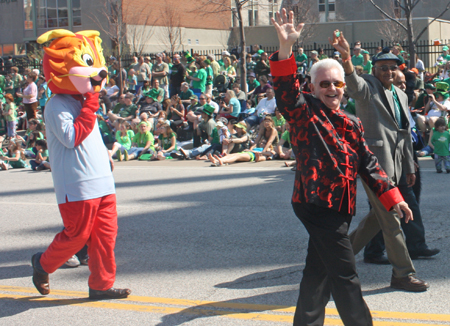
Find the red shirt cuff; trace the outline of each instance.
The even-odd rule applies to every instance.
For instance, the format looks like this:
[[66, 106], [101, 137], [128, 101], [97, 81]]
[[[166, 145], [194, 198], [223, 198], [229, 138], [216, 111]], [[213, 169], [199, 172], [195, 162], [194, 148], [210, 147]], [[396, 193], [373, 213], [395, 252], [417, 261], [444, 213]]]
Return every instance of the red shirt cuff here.
[[290, 58], [285, 60], [278, 61], [278, 51], [277, 51], [270, 56], [269, 61], [270, 59], [270, 64], [271, 72], [272, 76], [289, 76], [297, 73], [297, 66], [293, 54], [291, 54]]
[[405, 200], [403, 198], [398, 188], [394, 188], [382, 194], [379, 198], [380, 201], [386, 209], [387, 211], [391, 210], [393, 206]]

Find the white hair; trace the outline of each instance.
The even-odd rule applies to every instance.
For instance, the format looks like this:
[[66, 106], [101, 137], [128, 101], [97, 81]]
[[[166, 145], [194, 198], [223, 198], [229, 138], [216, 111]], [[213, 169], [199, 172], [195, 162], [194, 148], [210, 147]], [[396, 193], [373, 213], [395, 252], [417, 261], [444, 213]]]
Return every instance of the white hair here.
[[333, 59], [323, 59], [313, 65], [310, 71], [311, 79], [311, 83], [315, 85], [315, 79], [317, 74], [319, 70], [329, 70], [333, 68], [337, 68], [340, 73], [342, 78], [342, 81], [344, 81], [345, 74], [344, 70], [342, 66], [337, 60]]

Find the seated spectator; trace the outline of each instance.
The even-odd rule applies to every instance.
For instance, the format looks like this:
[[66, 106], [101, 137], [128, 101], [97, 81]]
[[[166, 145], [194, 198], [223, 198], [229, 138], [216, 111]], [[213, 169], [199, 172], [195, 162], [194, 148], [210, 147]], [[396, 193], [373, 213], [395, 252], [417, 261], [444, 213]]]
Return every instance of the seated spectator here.
[[33, 150], [35, 153], [35, 159], [29, 161], [32, 170], [39, 171], [48, 169], [51, 170], [48, 151], [47, 144], [46, 140], [42, 139], [41, 140], [37, 140], [35, 146]]
[[166, 114], [167, 118], [170, 122], [171, 127], [175, 130], [179, 128], [183, 127], [183, 123], [185, 118], [185, 110], [184, 106], [181, 101], [181, 100], [177, 94], [176, 94], [171, 97], [169, 106], [167, 107]]
[[[193, 127], [194, 131], [196, 129], [198, 124], [200, 120], [201, 122], [201, 112], [197, 110], [199, 110], [202, 106], [201, 102], [200, 104], [196, 95], [192, 95], [190, 100], [190, 104], [186, 107], [186, 120], [190, 122]], [[206, 101], [204, 94], [201, 95], [202, 99], [202, 102], [205, 103]]]
[[228, 90], [225, 95], [224, 99], [220, 102], [219, 106], [220, 106], [219, 116], [229, 119], [233, 119], [233, 118], [237, 119], [241, 111], [241, 107], [239, 102], [233, 90]]
[[179, 96], [185, 106], [185, 107], [191, 103], [191, 97], [195, 95], [194, 94], [193, 91], [189, 88], [189, 84], [187, 82], [183, 82], [181, 85], [181, 90]]
[[[295, 159], [295, 154], [294, 154], [291, 146], [290, 135], [290, 127], [288, 122], [286, 122], [285, 125], [285, 130], [282, 135], [279, 142], [278, 143], [275, 150], [278, 155], [279, 158], [285, 160]], [[286, 164], [284, 165], [288, 166], [290, 165]], [[286, 144], [288, 145], [286, 148]]]
[[212, 95], [210, 94], [205, 94], [206, 99], [206, 103], [214, 107], [214, 114], [218, 114], [220, 109], [219, 104], [212, 100]]
[[437, 82], [436, 85], [436, 91], [432, 94], [429, 95], [429, 100], [425, 106], [425, 112], [426, 116], [417, 116], [417, 123], [422, 131], [427, 125], [430, 129], [434, 128], [434, 124], [437, 119], [441, 117], [447, 118], [447, 115], [450, 110], [450, 101], [448, 101], [449, 95], [447, 92], [449, 85], [444, 82]]
[[15, 142], [15, 139], [11, 139], [8, 147], [8, 151], [7, 154], [2, 158], [3, 162], [1, 167], [3, 170], [7, 170], [10, 168], [27, 168], [29, 167], [27, 163], [25, 161], [26, 157], [25, 159], [24, 151], [21, 145], [20, 141]]
[[266, 98], [261, 98], [256, 108], [256, 112], [252, 115], [245, 119], [245, 123], [247, 124], [247, 128], [249, 129], [256, 125], [259, 125], [264, 119], [266, 115], [274, 115], [276, 107], [276, 101], [274, 91], [272, 88], [268, 88], [266, 92]]
[[275, 110], [275, 114], [272, 116], [273, 122], [274, 120], [274, 125], [278, 133], [278, 136], [281, 137], [281, 136], [285, 131], [286, 120], [285, 119], [281, 114], [278, 108], [276, 106]]
[[167, 157], [171, 157], [173, 153], [177, 153], [177, 148], [176, 133], [172, 130], [168, 121], [165, 121], [162, 125], [163, 131], [158, 137], [157, 154], [154, 158], [158, 160], [163, 160]]
[[238, 83], [234, 83], [233, 86], [233, 91], [235, 92], [236, 98], [240, 101], [246, 101], [247, 97], [245, 93], [240, 88], [240, 84]]
[[129, 151], [124, 150], [124, 160], [127, 161], [137, 159], [142, 155], [148, 152], [153, 156], [155, 155], [154, 138], [152, 134], [150, 133], [148, 123], [140, 123], [138, 127], [140, 131], [134, 135], [132, 142], [132, 146]]
[[268, 89], [273, 87], [269, 84], [268, 85], [268, 80], [267, 76], [261, 76], [259, 79], [260, 85], [255, 88], [255, 90], [254, 90], [251, 98], [253, 99], [253, 98], [257, 97], [257, 95], [261, 93], [265, 94], [267, 90]]
[[250, 148], [250, 138], [247, 132], [246, 125], [241, 122], [234, 125], [234, 129], [237, 130], [235, 134], [230, 135], [230, 137], [223, 140], [222, 145], [222, 155], [224, 156], [230, 153], [238, 153]]
[[256, 79], [256, 76], [254, 72], [250, 72], [247, 76], [248, 76], [248, 82], [247, 80], [248, 89], [247, 96], [251, 96], [257, 87], [261, 85], [260, 84]]
[[123, 102], [123, 106], [122, 106], [117, 114], [112, 112], [108, 112], [108, 117], [111, 122], [114, 126], [117, 131], [118, 127], [117, 122], [116, 124], [117, 119], [121, 118], [125, 120], [125, 121], [129, 121], [135, 118], [138, 110], [137, 106], [133, 103], [134, 95], [130, 93], [127, 93], [124, 97]]
[[155, 79], [153, 81], [153, 86], [152, 90], [153, 92], [158, 94], [157, 99], [158, 102], [161, 103], [162, 103], [165, 98], [165, 91], [164, 89], [160, 87], [159, 80]]
[[212, 116], [214, 109], [211, 105], [205, 104], [202, 109], [198, 109], [201, 114], [202, 121], [198, 125], [197, 129], [194, 132], [194, 140], [193, 145], [194, 149], [191, 151], [184, 150], [183, 148], [180, 148], [180, 151], [185, 158], [188, 159], [194, 158], [200, 155], [205, 155], [204, 151], [209, 148], [212, 142], [217, 143], [217, 138], [212, 138], [215, 136], [214, 129], [216, 128], [216, 124]]
[[122, 155], [125, 150], [129, 151], [131, 147], [132, 141], [135, 135], [129, 123], [121, 119], [117, 122], [119, 127], [117, 131], [115, 136], [116, 142], [114, 142], [112, 149], [110, 152], [112, 158], [116, 157], [118, 161], [122, 161], [123, 157]]
[[139, 108], [139, 113], [144, 113], [144, 112], [150, 115], [150, 117], [156, 114], [158, 114], [158, 112], [163, 110], [162, 104], [158, 102], [158, 98], [159, 92], [155, 89], [153, 89], [145, 95], [145, 99], [143, 103], [142, 101]]
[[113, 115], [114, 114], [118, 114], [123, 107], [125, 106], [124, 102], [125, 98], [125, 94], [121, 94], [117, 99], [117, 103], [114, 106], [112, 110]]
[[225, 57], [223, 60], [224, 65], [222, 69], [222, 74], [223, 74], [229, 77], [231, 80], [233, 82], [237, 75], [234, 67], [231, 62], [230, 57]]
[[102, 89], [100, 92], [99, 100], [100, 102], [100, 106], [102, 110], [104, 115], [105, 115], [112, 110], [112, 105], [110, 99], [107, 95], [107, 93], [106, 89]]
[[105, 145], [109, 144], [114, 142], [114, 139], [113, 132], [110, 126], [105, 120], [102, 115], [98, 114], [97, 115], [97, 120], [102, 139]]
[[271, 156], [275, 154], [275, 149], [279, 141], [278, 133], [274, 126], [274, 122], [271, 116], [266, 116], [263, 121], [263, 128], [259, 128], [259, 132], [254, 144], [250, 149], [258, 148], [262, 148], [262, 154], [266, 156]]
[[120, 90], [116, 83], [114, 79], [109, 79], [108, 83], [106, 84], [105, 89], [107, 93], [105, 94], [111, 99], [109, 100], [114, 100], [118, 95]]

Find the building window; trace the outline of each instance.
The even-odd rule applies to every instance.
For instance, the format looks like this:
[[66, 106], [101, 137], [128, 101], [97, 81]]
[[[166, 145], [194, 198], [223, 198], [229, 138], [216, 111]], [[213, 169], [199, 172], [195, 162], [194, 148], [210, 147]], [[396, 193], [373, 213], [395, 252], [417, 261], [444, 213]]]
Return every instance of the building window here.
[[80, 26], [82, 25], [81, 20], [81, 0], [72, 0], [72, 12], [73, 26]]
[[33, 30], [33, 4], [32, 0], [24, 0], [24, 29], [27, 30]]
[[269, 18], [269, 25], [272, 25], [272, 21], [271, 18], [275, 18], [275, 13], [279, 11], [278, 5], [278, 1], [276, 0], [269, 0], [269, 10], [268, 14]]
[[319, 12], [325, 12], [326, 10], [326, 6], [328, 3], [328, 11], [331, 12], [335, 12], [335, 0], [318, 0], [319, 6]]
[[236, 27], [238, 26], [237, 17], [237, 13], [235, 8], [232, 8], [232, 27]]
[[402, 11], [401, 9], [399, 0], [394, 0], [394, 4], [393, 2], [394, 8], [394, 14], [395, 18], [400, 19], [402, 15]]
[[3, 56], [9, 56], [9, 55], [13, 56], [14, 54], [14, 44], [3, 44], [3, 49], [2, 53], [3, 51]]
[[[67, 27], [69, 26], [68, 13], [68, 9], [67, 0], [37, 0], [38, 6], [38, 28], [46, 28]], [[78, 12], [77, 21], [78, 19], [81, 26], [81, 10], [79, 9]], [[78, 9], [80, 5], [79, 0], [78, 1]], [[75, 9], [73, 13], [75, 14]], [[74, 1], [75, 4], [77, 1]]]
[[258, 26], [258, 0], [250, 0], [248, 3], [248, 25], [251, 26]]

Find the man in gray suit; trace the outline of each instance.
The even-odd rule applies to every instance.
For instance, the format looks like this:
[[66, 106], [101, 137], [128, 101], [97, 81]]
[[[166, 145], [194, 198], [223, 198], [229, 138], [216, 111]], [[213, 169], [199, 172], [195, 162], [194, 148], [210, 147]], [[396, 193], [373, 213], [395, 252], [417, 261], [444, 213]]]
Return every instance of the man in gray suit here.
[[[365, 139], [370, 149], [377, 157], [379, 162], [394, 184], [398, 184], [403, 172], [406, 176], [407, 184], [411, 186], [415, 183], [413, 152], [408, 115], [408, 102], [406, 94], [393, 85], [393, 78], [399, 64], [398, 58], [387, 50], [379, 53], [372, 60], [373, 66], [372, 75], [357, 76], [351, 61], [350, 49], [348, 44], [341, 32], [335, 31], [332, 43], [336, 50], [340, 52], [346, 76], [347, 90], [350, 96], [355, 99], [356, 115], [361, 119], [365, 132]], [[415, 270], [407, 249], [403, 233], [401, 229], [400, 218], [396, 213], [383, 211], [383, 206], [376, 196], [363, 182], [364, 187], [373, 208], [350, 235], [355, 256], [381, 229], [384, 237], [388, 258], [394, 268], [391, 280], [391, 287], [416, 292], [427, 291], [429, 284], [415, 277]]]

